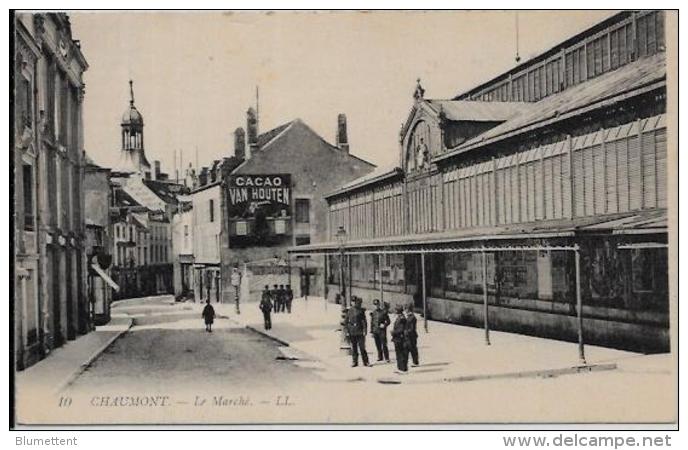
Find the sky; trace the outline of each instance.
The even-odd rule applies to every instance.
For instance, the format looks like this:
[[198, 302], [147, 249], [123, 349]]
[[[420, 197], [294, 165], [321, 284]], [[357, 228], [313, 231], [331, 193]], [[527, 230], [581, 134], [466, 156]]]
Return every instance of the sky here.
[[263, 132], [299, 117], [326, 140], [334, 144], [338, 113], [347, 114], [350, 152], [383, 168], [399, 163], [399, 131], [412, 106], [416, 78], [420, 78], [427, 98], [450, 98], [481, 83], [516, 65], [516, 24], [518, 20], [519, 52], [524, 61], [612, 14], [608, 11], [512, 11], [386, 12], [70, 12], [74, 38], [79, 40], [90, 69], [83, 75], [86, 86], [84, 113], [85, 150], [97, 163], [110, 168], [117, 162], [120, 150], [120, 122], [129, 100], [129, 79], [134, 79], [135, 105], [143, 115], [145, 148], [149, 161], [161, 160], [162, 170], [174, 175], [175, 152], [182, 151], [182, 168], [197, 162], [202, 166], [233, 153], [233, 130], [246, 125], [246, 110], [256, 104], [256, 86], [259, 91], [259, 132]]

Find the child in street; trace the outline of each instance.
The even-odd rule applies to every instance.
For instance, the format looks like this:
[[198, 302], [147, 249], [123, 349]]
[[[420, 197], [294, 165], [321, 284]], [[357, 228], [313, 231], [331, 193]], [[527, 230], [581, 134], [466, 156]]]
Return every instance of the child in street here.
[[204, 329], [208, 332], [212, 332], [212, 325], [214, 320], [215, 314], [214, 308], [212, 306], [208, 298], [206, 305], [203, 310], [202, 315], [204, 319], [206, 328]]

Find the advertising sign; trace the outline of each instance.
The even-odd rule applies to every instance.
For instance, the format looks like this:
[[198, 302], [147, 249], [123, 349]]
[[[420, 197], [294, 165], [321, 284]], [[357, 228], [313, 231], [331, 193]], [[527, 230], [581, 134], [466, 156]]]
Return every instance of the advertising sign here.
[[226, 198], [227, 202], [227, 211], [230, 224], [230, 246], [239, 245], [271, 245], [275, 239], [282, 239], [287, 230], [287, 225], [292, 213], [292, 197], [291, 176], [287, 174], [263, 174], [259, 175], [232, 175], [228, 178]]

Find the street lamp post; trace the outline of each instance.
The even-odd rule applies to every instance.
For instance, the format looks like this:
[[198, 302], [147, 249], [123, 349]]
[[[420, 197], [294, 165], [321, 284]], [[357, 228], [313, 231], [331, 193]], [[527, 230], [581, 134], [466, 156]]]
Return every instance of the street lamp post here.
[[235, 304], [235, 308], [236, 314], [240, 314], [240, 294], [241, 278], [242, 278], [237, 265], [234, 266], [232, 270], [230, 277], [230, 283], [234, 289]]
[[346, 327], [347, 302], [346, 297], [346, 291], [344, 277], [344, 255], [346, 239], [346, 232], [343, 226], [339, 226], [336, 236], [339, 244], [340, 264], [340, 285], [341, 307], [341, 330], [340, 349], [350, 351], [351, 347]]

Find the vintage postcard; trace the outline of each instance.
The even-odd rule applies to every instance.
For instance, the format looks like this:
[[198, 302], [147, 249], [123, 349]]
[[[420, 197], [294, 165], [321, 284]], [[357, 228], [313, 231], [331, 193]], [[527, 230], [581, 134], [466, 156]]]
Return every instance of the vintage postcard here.
[[675, 429], [678, 417], [677, 332], [677, 12], [662, 10], [406, 11], [15, 11], [11, 13], [12, 181], [14, 192], [12, 329], [14, 426], [56, 426], [420, 425], [646, 424]]

